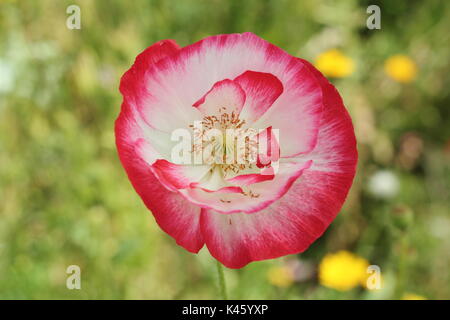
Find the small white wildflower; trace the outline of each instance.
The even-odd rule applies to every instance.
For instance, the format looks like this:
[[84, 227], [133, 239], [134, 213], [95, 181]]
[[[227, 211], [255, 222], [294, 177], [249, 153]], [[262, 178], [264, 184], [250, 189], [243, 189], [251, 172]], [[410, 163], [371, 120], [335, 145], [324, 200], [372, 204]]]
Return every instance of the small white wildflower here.
[[376, 197], [386, 199], [394, 197], [398, 193], [399, 187], [399, 181], [396, 175], [392, 172], [388, 170], [381, 170], [376, 172], [369, 178], [368, 185], [369, 192]]

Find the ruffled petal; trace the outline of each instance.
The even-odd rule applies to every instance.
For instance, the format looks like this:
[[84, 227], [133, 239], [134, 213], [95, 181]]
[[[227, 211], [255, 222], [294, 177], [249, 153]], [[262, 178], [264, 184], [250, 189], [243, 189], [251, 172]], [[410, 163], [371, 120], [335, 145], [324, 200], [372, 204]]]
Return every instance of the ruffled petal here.
[[[296, 72], [287, 82], [283, 82], [284, 88], [284, 92], [258, 121], [252, 125], [258, 128], [265, 128], [270, 126], [274, 129], [279, 129], [279, 139], [281, 157], [290, 157], [310, 152], [316, 146], [322, 112], [323, 104], [322, 95], [322, 91], [316, 78], [303, 63], [295, 67]], [[292, 58], [297, 61], [301, 60]]]
[[145, 92], [146, 90], [144, 78], [148, 69], [155, 63], [177, 52], [181, 48], [172, 40], [162, 40], [149, 47], [137, 56], [133, 65], [122, 77], [120, 85], [120, 90], [123, 96], [123, 101], [121, 111], [119, 117], [123, 123], [121, 132], [120, 133], [123, 139], [133, 143], [140, 139], [139, 148], [145, 148], [144, 152], [148, 154], [148, 150], [152, 148], [152, 152], [162, 158], [170, 158], [172, 143], [170, 137], [170, 133], [159, 130], [153, 127], [146, 121], [145, 114], [145, 107], [141, 100], [146, 96]]
[[238, 175], [232, 178], [226, 180], [230, 183], [235, 184], [241, 186], [246, 186], [262, 182], [269, 180], [273, 180], [275, 176], [273, 173], [269, 174], [251, 173], [253, 174], [246, 174]]
[[244, 193], [231, 193], [233, 192], [223, 193], [217, 192], [211, 193], [198, 188], [184, 189], [178, 191], [188, 200], [204, 208], [213, 209], [220, 212], [229, 214], [239, 212], [254, 213], [265, 208], [283, 196], [288, 191], [291, 186], [311, 165], [312, 161], [304, 163], [297, 162], [289, 163], [282, 163], [278, 171], [272, 180], [259, 182], [242, 188]]
[[136, 152], [136, 142], [131, 140], [127, 132], [130, 131], [128, 117], [121, 113], [115, 124], [116, 141], [119, 157], [133, 186], [147, 207], [152, 213], [159, 226], [167, 233], [175, 239], [178, 244], [187, 250], [195, 253], [199, 251], [204, 243], [203, 237], [199, 227], [200, 219], [200, 208], [186, 200], [176, 192], [171, 192], [161, 185], [159, 181], [153, 174], [149, 164]]
[[246, 99], [245, 93], [241, 87], [237, 82], [227, 79], [225, 79], [214, 84], [213, 86], [203, 97], [192, 105], [200, 110], [203, 115], [220, 117], [221, 114], [226, 113], [231, 115], [233, 111], [237, 116], [240, 112]]
[[313, 160], [312, 170], [327, 172], [333, 172], [347, 174], [351, 182], [355, 173], [358, 155], [356, 145], [356, 140], [353, 125], [350, 117], [336, 88], [313, 66], [309, 62], [302, 60], [303, 62], [315, 76], [318, 80], [323, 90], [324, 110], [318, 138], [318, 142], [313, 151], [306, 155], [300, 155], [294, 158], [286, 159], [289, 161], [300, 161]]
[[178, 189], [184, 189], [189, 187], [193, 184], [198, 183], [207, 174], [210, 169], [210, 165], [182, 165], [174, 164], [168, 161], [163, 159], [158, 159], [151, 167], [152, 171], [155, 175], [166, 188], [172, 191], [176, 191]]
[[150, 71], [155, 65], [179, 52], [181, 48], [172, 40], [162, 40], [149, 47], [138, 55], [132, 67], [123, 75], [120, 85], [120, 90], [128, 106], [134, 111], [135, 117], [139, 116], [146, 125], [154, 129], [168, 133], [170, 133], [177, 128], [184, 128], [194, 121], [201, 119], [200, 113], [195, 108], [188, 108], [189, 104], [183, 105], [164, 83], [160, 82], [158, 76]]
[[245, 120], [247, 125], [250, 125], [262, 116], [270, 107], [274, 102], [283, 92], [283, 86], [280, 80], [275, 76], [269, 73], [246, 71], [235, 79], [234, 81], [240, 85], [243, 89], [245, 91], [246, 97], [245, 105], [240, 114], [240, 119]]
[[174, 40], [161, 40], [150, 46], [137, 56], [133, 65], [122, 77], [120, 84], [120, 91], [125, 97], [129, 98], [133, 101], [136, 99], [141, 90], [145, 90], [145, 83], [142, 81], [148, 69], [154, 64], [166, 57], [174, 54], [180, 50], [180, 48]]

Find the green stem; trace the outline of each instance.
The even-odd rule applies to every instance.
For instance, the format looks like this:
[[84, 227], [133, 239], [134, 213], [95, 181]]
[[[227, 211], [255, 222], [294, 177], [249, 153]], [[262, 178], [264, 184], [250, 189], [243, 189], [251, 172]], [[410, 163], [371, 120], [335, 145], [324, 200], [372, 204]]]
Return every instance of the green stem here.
[[224, 273], [223, 266], [220, 262], [216, 260], [217, 271], [218, 277], [218, 284], [220, 296], [222, 300], [226, 300], [228, 299], [226, 289], [226, 285]]

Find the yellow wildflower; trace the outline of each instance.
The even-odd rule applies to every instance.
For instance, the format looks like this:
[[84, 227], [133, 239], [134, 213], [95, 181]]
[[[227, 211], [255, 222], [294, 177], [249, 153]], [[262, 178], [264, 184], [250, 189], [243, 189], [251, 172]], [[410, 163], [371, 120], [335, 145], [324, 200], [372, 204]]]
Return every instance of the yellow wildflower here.
[[393, 79], [399, 82], [406, 83], [410, 82], [415, 79], [417, 72], [417, 68], [415, 62], [407, 56], [401, 54], [392, 56], [386, 60], [384, 67], [385, 72]]
[[293, 271], [289, 268], [285, 266], [276, 266], [278, 267], [274, 267], [270, 268], [267, 274], [268, 281], [273, 285], [279, 287], [286, 288], [284, 287], [289, 287], [294, 281], [294, 275]]
[[424, 297], [416, 294], [411, 293], [408, 293], [403, 296], [402, 300], [428, 300]]
[[367, 278], [367, 268], [369, 264], [367, 260], [352, 253], [347, 251], [340, 251], [333, 254], [328, 254], [324, 257], [319, 266], [319, 280], [322, 285], [341, 291], [346, 291], [356, 287], [357, 286], [364, 283]]
[[354, 71], [354, 63], [352, 59], [344, 55], [343, 53], [336, 49], [332, 49], [322, 53], [316, 58], [315, 65], [324, 75], [331, 77], [340, 78], [348, 76]]

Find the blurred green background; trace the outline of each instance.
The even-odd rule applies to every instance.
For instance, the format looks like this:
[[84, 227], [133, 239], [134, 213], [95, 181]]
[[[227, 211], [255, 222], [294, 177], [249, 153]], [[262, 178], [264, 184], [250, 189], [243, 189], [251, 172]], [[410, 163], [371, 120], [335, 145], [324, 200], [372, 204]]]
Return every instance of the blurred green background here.
[[[322, 237], [301, 255], [254, 263], [240, 270], [226, 270], [229, 296], [235, 299], [400, 299], [412, 294], [431, 299], [450, 299], [450, 80], [450, 1], [327, 1], [249, 0], [243, 1], [193, 0], [115, 1], [107, 0], [61, 1], [53, 0], [27, 1], [0, 0], [0, 299], [214, 299], [218, 297], [214, 261], [204, 248], [198, 256], [186, 252], [160, 230], [127, 179], [116, 154], [113, 127], [121, 102], [118, 86], [120, 77], [130, 66], [139, 52], [159, 39], [172, 38], [183, 46], [214, 34], [251, 31], [294, 55], [315, 62], [322, 53], [336, 48], [352, 67], [332, 80], [341, 93], [355, 125], [360, 157], [356, 179], [342, 212]], [[320, 264], [325, 255], [344, 249], [381, 268], [383, 284], [382, 290], [367, 290], [360, 286], [347, 290], [337, 290], [323, 285], [318, 276]], [[66, 27], [66, 9], [71, 3], [81, 7], [81, 30], [71, 30]], [[381, 30], [366, 29], [367, 6], [376, 3], [381, 7]], [[74, 264], [81, 267], [81, 290], [68, 290], [66, 268]], [[400, 53], [409, 63], [386, 67], [386, 60]], [[402, 82], [389, 74], [389, 68], [409, 73]], [[341, 63], [332, 57], [328, 64]]]

